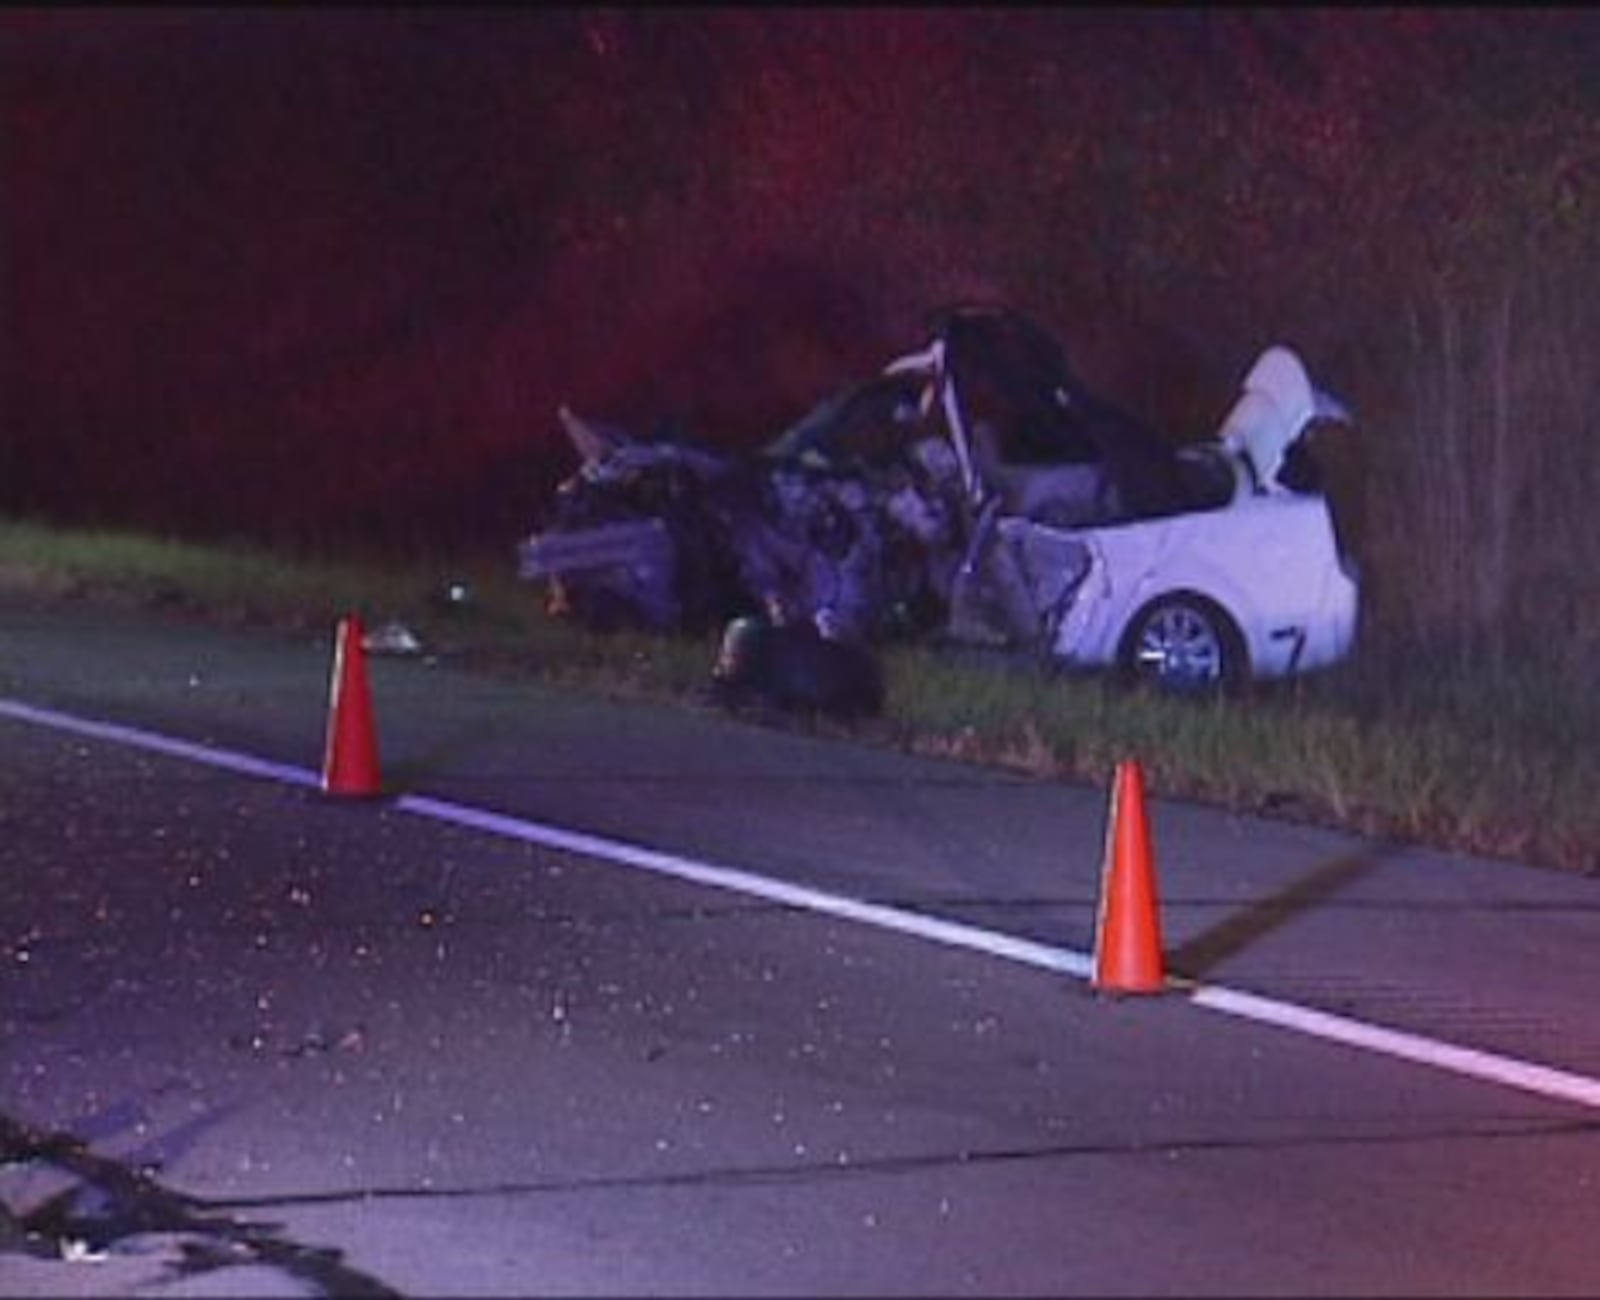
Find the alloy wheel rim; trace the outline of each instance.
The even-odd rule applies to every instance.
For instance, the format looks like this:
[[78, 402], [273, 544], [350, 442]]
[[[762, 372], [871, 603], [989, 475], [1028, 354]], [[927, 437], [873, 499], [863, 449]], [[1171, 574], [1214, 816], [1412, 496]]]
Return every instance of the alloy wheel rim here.
[[1188, 608], [1172, 607], [1158, 611], [1141, 634], [1136, 657], [1141, 673], [1171, 687], [1190, 688], [1212, 685], [1222, 678], [1223, 649], [1218, 633], [1209, 620]]

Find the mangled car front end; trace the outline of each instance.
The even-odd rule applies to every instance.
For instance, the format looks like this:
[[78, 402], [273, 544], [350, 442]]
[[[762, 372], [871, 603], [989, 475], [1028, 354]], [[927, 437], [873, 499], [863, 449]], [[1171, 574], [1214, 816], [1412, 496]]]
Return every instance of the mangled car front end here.
[[928, 345], [889, 362], [877, 376], [825, 401], [755, 455], [718, 455], [680, 440], [645, 441], [562, 412], [562, 421], [583, 465], [561, 490], [548, 524], [519, 548], [520, 575], [548, 583], [555, 607], [597, 625], [624, 620], [667, 631], [756, 617], [776, 627], [805, 625], [825, 640], [864, 646], [899, 637], [995, 646], [1071, 667], [1114, 668], [1174, 691], [1294, 675], [1335, 664], [1353, 649], [1359, 597], [1354, 565], [1341, 549], [1328, 502], [1307, 470], [1309, 429], [1350, 420], [1344, 406], [1314, 385], [1292, 349], [1269, 347], [1247, 371], [1237, 399], [1210, 440], [1176, 447], [1076, 382], [1053, 339], [1019, 314], [1000, 309], [968, 309], [946, 315]]

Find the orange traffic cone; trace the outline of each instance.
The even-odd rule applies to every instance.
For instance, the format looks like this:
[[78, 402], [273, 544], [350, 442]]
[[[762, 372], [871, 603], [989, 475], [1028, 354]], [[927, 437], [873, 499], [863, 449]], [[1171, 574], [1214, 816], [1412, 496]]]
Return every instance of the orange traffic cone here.
[[331, 795], [374, 796], [381, 791], [377, 747], [362, 627], [359, 617], [349, 616], [339, 622], [330, 695], [330, 710], [325, 741], [322, 789]]
[[1142, 769], [1136, 761], [1122, 761], [1117, 766], [1110, 805], [1094, 957], [1093, 986], [1120, 993], [1156, 993], [1164, 987], [1162, 942]]

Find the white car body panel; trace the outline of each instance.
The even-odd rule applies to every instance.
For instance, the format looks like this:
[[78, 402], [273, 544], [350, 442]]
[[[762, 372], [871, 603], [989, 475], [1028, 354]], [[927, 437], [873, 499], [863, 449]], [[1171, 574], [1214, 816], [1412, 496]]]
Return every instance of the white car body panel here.
[[[1357, 608], [1357, 586], [1340, 566], [1331, 523], [1322, 499], [1277, 492], [1245, 495], [1222, 509], [1064, 533], [1089, 547], [1091, 568], [1056, 627], [1052, 644], [1053, 655], [1071, 665], [1089, 667], [1115, 666], [1135, 618], [1161, 596], [1196, 594], [1224, 609], [1242, 636], [1251, 677], [1272, 678], [1324, 666], [1344, 657], [1353, 641]], [[1008, 528], [1048, 534], [1061, 531], [1024, 521], [1008, 521]]]

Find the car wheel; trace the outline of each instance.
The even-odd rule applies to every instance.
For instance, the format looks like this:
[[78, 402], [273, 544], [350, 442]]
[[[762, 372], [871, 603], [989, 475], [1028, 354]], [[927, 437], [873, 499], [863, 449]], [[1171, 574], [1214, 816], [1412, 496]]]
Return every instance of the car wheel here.
[[1236, 684], [1246, 665], [1242, 639], [1230, 617], [1217, 605], [1196, 595], [1176, 595], [1160, 598], [1139, 613], [1125, 642], [1121, 663], [1126, 674], [1134, 680], [1172, 693], [1203, 693]]

